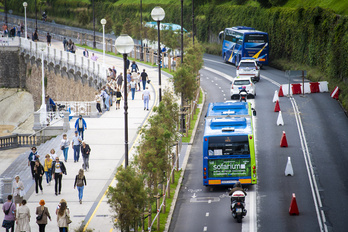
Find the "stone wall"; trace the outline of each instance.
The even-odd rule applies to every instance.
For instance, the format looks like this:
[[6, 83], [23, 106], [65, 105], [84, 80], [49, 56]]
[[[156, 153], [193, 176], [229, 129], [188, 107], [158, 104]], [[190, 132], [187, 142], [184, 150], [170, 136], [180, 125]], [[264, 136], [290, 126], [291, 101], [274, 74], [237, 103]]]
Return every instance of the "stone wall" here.
[[[19, 47], [0, 47], [0, 87], [13, 88], [23, 88], [32, 94], [34, 101], [34, 106], [35, 110], [39, 109], [41, 105], [42, 94], [41, 59], [35, 59], [35, 57], [29, 57], [29, 55], [19, 54]], [[92, 82], [92, 78], [87, 78], [87, 76], [81, 76], [79, 72], [75, 73], [71, 70], [70, 71], [50, 63], [45, 62], [45, 93], [49, 95], [55, 101], [94, 101], [95, 86]]]

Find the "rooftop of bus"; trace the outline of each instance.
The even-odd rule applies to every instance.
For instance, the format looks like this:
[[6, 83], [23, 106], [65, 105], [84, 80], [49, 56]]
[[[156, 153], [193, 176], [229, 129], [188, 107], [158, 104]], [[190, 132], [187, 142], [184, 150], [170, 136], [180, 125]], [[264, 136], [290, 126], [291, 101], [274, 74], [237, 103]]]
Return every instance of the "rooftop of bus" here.
[[211, 103], [209, 104], [207, 112], [206, 117], [213, 117], [222, 116], [226, 117], [231, 116], [229, 117], [240, 116], [251, 116], [251, 103], [249, 102], [214, 102], [216, 103]]
[[205, 123], [204, 136], [210, 136], [212, 135], [221, 136], [246, 135], [252, 134], [251, 118], [239, 117], [223, 117], [219, 118], [210, 118], [206, 119]]

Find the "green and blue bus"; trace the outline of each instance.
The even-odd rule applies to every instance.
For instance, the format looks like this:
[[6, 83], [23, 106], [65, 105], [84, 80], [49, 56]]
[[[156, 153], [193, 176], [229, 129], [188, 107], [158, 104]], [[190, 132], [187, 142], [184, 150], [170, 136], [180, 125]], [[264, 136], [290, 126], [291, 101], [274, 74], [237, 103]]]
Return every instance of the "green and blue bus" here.
[[269, 59], [269, 46], [268, 33], [255, 30], [254, 28], [241, 26], [236, 26], [238, 27], [227, 28], [223, 31], [220, 32], [219, 37], [223, 42], [222, 45], [222, 56], [224, 61], [237, 65], [239, 64], [240, 60], [245, 59], [255, 59], [259, 65], [268, 65]]
[[227, 101], [225, 102], [221, 102], [209, 103], [207, 112], [206, 117], [207, 118], [220, 117], [234, 117], [236, 116], [241, 117], [256, 116], [256, 112], [254, 108], [253, 109], [250, 102], [237, 102]]
[[203, 186], [232, 185], [238, 181], [239, 181], [243, 184], [256, 184], [257, 182], [256, 162], [255, 157], [254, 135], [252, 127], [251, 117], [221, 117], [211, 118], [207, 117], [205, 121], [205, 124], [203, 140]]

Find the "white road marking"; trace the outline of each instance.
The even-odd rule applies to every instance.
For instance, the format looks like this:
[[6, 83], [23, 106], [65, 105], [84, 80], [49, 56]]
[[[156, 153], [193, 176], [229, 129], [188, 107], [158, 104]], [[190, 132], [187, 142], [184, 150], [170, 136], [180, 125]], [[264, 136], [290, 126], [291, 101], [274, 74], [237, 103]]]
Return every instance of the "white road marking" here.
[[209, 200], [208, 203], [209, 205], [211, 202], [211, 200]]
[[203, 231], [207, 231], [207, 226], [204, 226]]
[[209, 217], [209, 212], [207, 212], [206, 215], [206, 217]]

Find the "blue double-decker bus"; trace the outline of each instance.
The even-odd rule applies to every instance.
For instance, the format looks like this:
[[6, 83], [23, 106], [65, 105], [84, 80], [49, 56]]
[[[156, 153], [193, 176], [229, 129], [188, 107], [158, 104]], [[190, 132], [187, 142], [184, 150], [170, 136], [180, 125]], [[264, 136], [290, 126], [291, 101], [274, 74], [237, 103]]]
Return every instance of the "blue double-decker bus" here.
[[222, 47], [222, 56], [225, 62], [229, 62], [233, 64], [238, 65], [240, 60], [248, 58], [256, 60], [259, 65], [268, 65], [269, 59], [269, 46], [268, 33], [255, 30], [254, 28], [241, 26], [236, 26], [238, 27], [227, 28], [223, 31], [220, 32], [219, 37], [223, 42]]
[[252, 118], [250, 117], [218, 117], [214, 118], [206, 117], [203, 140], [203, 185], [207, 186], [222, 185], [232, 185], [238, 181], [239, 181], [243, 184], [257, 184], [256, 163], [254, 141], [254, 135], [251, 122]]

